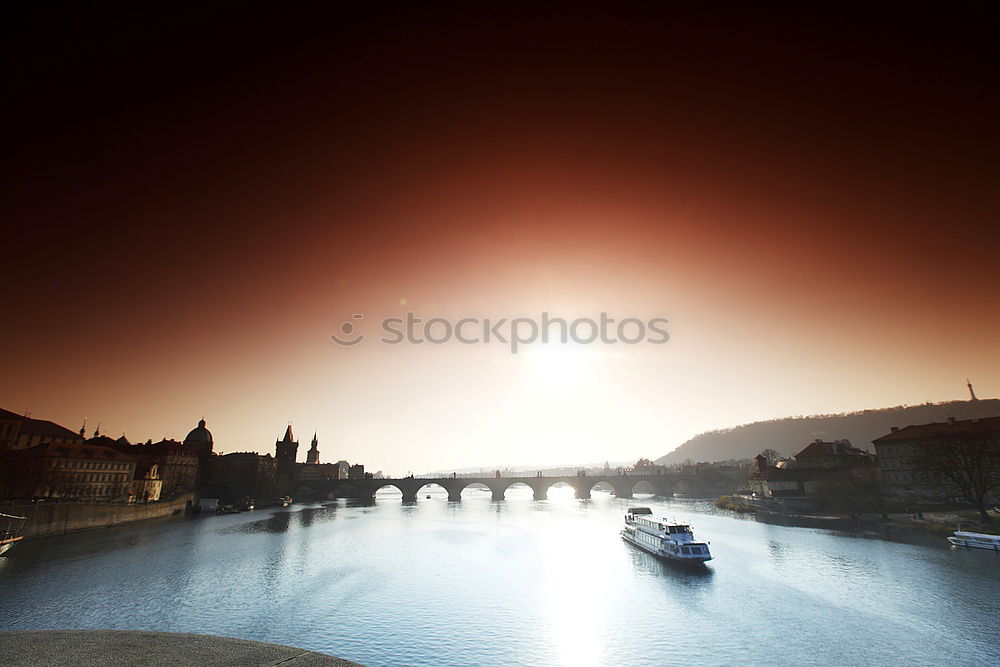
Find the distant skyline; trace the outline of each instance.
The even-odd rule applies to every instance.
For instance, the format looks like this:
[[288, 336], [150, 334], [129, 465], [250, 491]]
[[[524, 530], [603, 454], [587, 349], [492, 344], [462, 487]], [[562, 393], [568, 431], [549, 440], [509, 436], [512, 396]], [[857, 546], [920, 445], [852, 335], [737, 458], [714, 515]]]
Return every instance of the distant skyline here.
[[[222, 451], [270, 451], [290, 420], [302, 442], [318, 431], [323, 461], [345, 459], [396, 474], [510, 462], [521, 466], [659, 457], [699, 432], [765, 419], [967, 398], [967, 376], [982, 399], [1000, 395], [1000, 226], [996, 222], [1000, 102], [993, 26], [983, 5], [956, 11], [866, 9], [863, 19], [807, 6], [771, 13], [638, 7], [596, 13], [581, 7], [503, 14], [476, 7], [345, 8], [325, 14], [260, 7], [139, 7], [113, 14], [30, 6], [4, 22], [12, 135], [4, 160], [9, 191], [0, 275], [4, 289], [0, 406], [77, 429], [84, 417], [114, 437], [181, 439], [203, 416]], [[446, 318], [539, 316], [667, 318], [670, 341], [662, 345], [532, 345], [517, 355], [489, 345], [335, 345], [328, 336], [360, 312], [366, 327], [407, 311]]]

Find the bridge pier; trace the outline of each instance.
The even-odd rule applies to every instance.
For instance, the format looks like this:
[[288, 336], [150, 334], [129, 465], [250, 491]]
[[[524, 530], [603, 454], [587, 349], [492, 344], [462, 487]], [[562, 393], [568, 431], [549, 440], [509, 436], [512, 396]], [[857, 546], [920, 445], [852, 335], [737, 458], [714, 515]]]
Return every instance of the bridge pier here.
[[548, 488], [546, 487], [533, 487], [533, 498], [535, 501], [546, 500]]
[[416, 490], [404, 490], [402, 496], [402, 503], [415, 503], [417, 500], [417, 494]]
[[582, 486], [578, 484], [574, 486], [574, 494], [576, 499], [591, 499], [591, 488], [589, 484]]
[[631, 487], [624, 489], [614, 488], [615, 495], [617, 498], [628, 499], [632, 499], [633, 495]]
[[457, 502], [462, 500], [461, 489], [448, 488], [448, 502]]
[[492, 501], [503, 501], [504, 497], [505, 489], [499, 488], [491, 488], [492, 496]]

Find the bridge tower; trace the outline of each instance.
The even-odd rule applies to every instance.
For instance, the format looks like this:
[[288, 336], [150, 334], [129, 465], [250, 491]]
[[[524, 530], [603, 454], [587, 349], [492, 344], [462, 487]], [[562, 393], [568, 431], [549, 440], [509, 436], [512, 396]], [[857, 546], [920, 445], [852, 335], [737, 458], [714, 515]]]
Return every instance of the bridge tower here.
[[319, 458], [318, 441], [317, 435], [314, 431], [314, 436], [312, 440], [311, 446], [307, 453], [307, 457], [306, 464], [319, 464], [320, 462]]
[[290, 481], [294, 470], [294, 465], [297, 454], [298, 442], [294, 440], [291, 424], [288, 424], [283, 438], [276, 441], [276, 451], [275, 455], [276, 463], [276, 475], [279, 480], [286, 479]]

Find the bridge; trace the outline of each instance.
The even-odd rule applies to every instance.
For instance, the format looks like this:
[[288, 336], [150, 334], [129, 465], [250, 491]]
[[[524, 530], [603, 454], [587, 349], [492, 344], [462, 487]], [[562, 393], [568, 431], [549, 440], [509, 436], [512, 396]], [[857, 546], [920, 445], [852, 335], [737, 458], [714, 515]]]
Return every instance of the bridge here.
[[314, 495], [326, 498], [342, 497], [368, 501], [374, 499], [376, 493], [383, 488], [396, 488], [402, 495], [403, 502], [415, 502], [421, 489], [429, 485], [437, 485], [448, 491], [448, 501], [460, 501], [463, 489], [473, 485], [482, 485], [490, 490], [494, 501], [504, 500], [506, 489], [516, 484], [522, 484], [532, 489], [534, 500], [543, 500], [547, 498], [549, 488], [560, 483], [573, 487], [575, 498], [589, 499], [594, 487], [602, 483], [609, 485], [618, 498], [632, 498], [634, 493], [651, 493], [662, 496], [670, 496], [679, 491], [710, 494], [717, 488], [727, 489], [731, 481], [722, 477], [677, 473], [653, 475], [600, 475], [497, 477], [461, 477], [427, 478], [314, 480], [304, 481], [299, 485], [299, 495]]

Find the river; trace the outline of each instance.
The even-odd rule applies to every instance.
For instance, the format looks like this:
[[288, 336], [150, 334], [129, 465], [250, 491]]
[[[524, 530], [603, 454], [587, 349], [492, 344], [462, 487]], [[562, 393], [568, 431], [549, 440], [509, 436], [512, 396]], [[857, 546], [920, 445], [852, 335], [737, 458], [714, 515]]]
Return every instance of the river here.
[[488, 493], [468, 489], [461, 503], [448, 503], [442, 492], [422, 492], [418, 503], [404, 506], [397, 496], [381, 495], [374, 505], [360, 506], [343, 501], [122, 527], [25, 542], [0, 561], [0, 630], [94, 628], [206, 633], [292, 645], [379, 666], [519, 665], [638, 666], [678, 664], [917, 665], [1000, 664], [1000, 555], [991, 552], [912, 545], [842, 535], [823, 530], [770, 525], [718, 510], [706, 501], [656, 498], [641, 501], [659, 514], [691, 522], [698, 538], [710, 541], [715, 559], [702, 571], [681, 570], [622, 542], [618, 534], [627, 502], [596, 491], [592, 500], [576, 501], [567, 488], [553, 488], [549, 501], [533, 502], [528, 489], [511, 488], [505, 502], [491, 502]]

